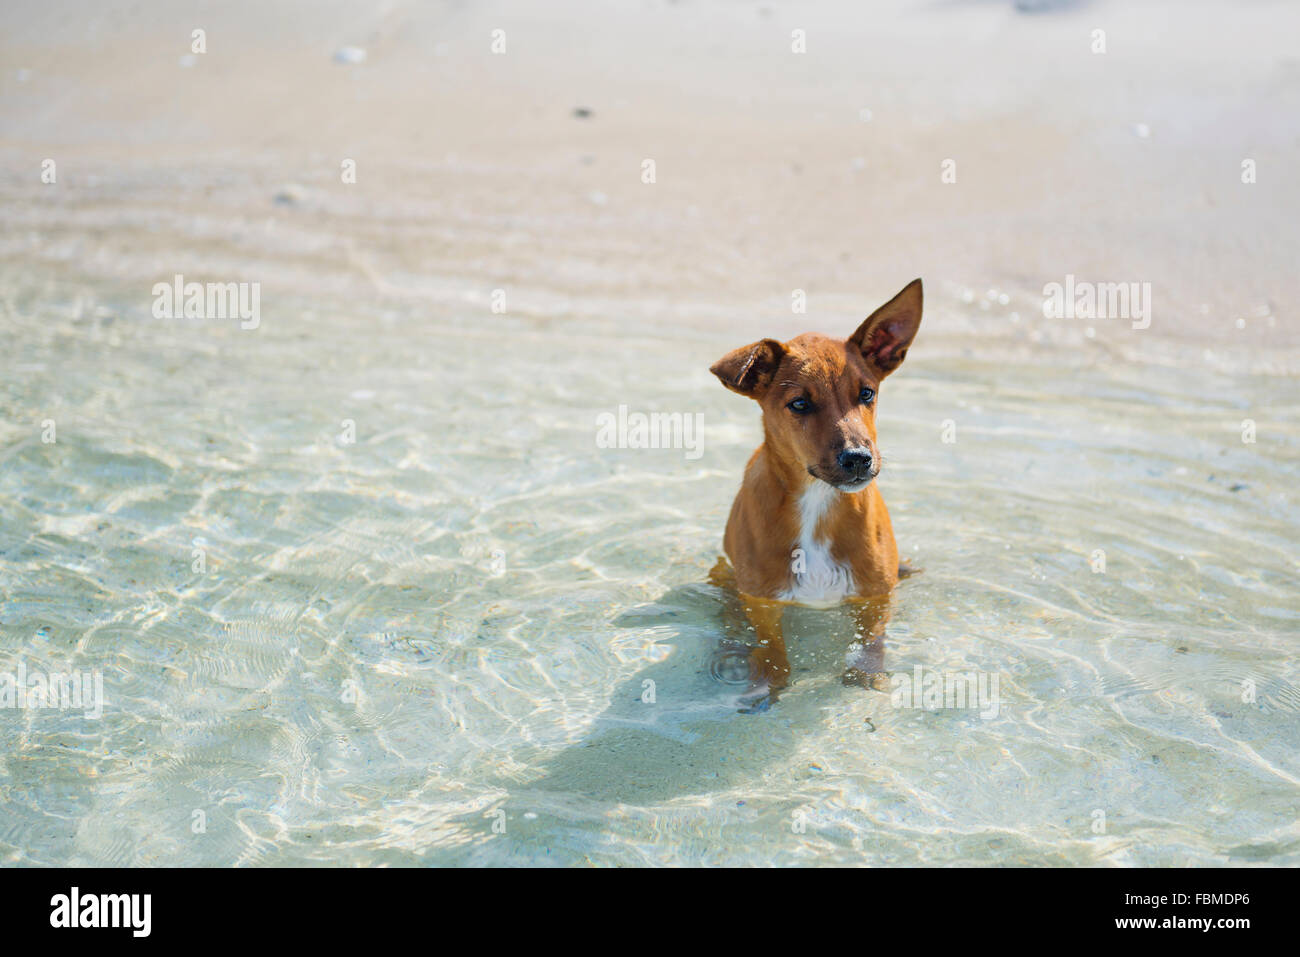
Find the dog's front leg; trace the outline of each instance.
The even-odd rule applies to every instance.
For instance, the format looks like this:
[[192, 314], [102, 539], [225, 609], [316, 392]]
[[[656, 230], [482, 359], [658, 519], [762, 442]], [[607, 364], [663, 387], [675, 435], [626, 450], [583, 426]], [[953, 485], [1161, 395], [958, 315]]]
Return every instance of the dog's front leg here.
[[742, 698], [744, 713], [752, 713], [767, 710], [775, 701], [780, 691], [788, 684], [790, 668], [781, 625], [784, 606], [781, 602], [741, 594], [745, 614], [756, 634], [757, 643], [750, 652], [752, 687]]
[[855, 637], [846, 656], [846, 667], [841, 679], [845, 683], [881, 691], [889, 691], [888, 674], [885, 669], [885, 629], [892, 612], [892, 601], [887, 598], [855, 599], [850, 606], [855, 624]]

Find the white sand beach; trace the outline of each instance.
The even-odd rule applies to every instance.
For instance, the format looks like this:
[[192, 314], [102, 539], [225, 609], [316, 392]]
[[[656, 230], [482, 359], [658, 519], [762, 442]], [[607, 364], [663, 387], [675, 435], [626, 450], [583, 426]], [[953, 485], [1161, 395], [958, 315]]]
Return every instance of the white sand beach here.
[[[1141, 360], [1158, 340], [1175, 340], [1247, 363], [1275, 364], [1296, 344], [1287, 316], [1297, 290], [1295, 272], [1300, 61], [1290, 46], [1300, 15], [1286, 2], [1049, 3], [1047, 12], [1025, 13], [1009, 2], [715, 2], [387, 3], [268, 4], [44, 3], [6, 10], [0, 44], [0, 187], [7, 229], [0, 249], [12, 275], [144, 283], [176, 273], [245, 277], [319, 296], [440, 301], [508, 288], [517, 314], [575, 310], [634, 325], [765, 321], [774, 333], [846, 323], [916, 274], [926, 278], [931, 323], [1024, 341], [1060, 338]], [[1103, 322], [1088, 344], [1085, 323], [1043, 320], [1043, 286], [1069, 275], [1084, 281], [1151, 283], [1152, 324], [1141, 333]], [[57, 186], [41, 183], [42, 160], [57, 162]], [[790, 312], [793, 290], [807, 293], [807, 317]], [[190, 53], [194, 29], [205, 30], [206, 53]], [[355, 161], [356, 183], [341, 181], [344, 160]], [[1245, 160], [1255, 161], [1255, 183], [1242, 183]], [[644, 161], [654, 161], [655, 183], [641, 181]], [[941, 180], [950, 159], [956, 182]]]

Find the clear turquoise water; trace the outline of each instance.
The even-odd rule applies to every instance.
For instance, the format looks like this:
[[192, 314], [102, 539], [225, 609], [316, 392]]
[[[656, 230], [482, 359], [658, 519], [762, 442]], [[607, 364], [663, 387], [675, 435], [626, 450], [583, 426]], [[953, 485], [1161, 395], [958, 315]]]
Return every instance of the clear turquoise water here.
[[[11, 864], [1093, 864], [1146, 865], [1300, 863], [1300, 717], [1295, 478], [1300, 459], [1300, 390], [1289, 377], [1238, 375], [1187, 363], [1140, 365], [1043, 347], [1033, 359], [924, 339], [881, 395], [882, 482], [903, 553], [925, 571], [900, 586], [886, 651], [889, 671], [977, 672], [999, 677], [999, 715], [896, 707], [889, 694], [842, 686], [838, 677], [851, 626], [837, 611], [794, 610], [786, 622], [795, 681], [772, 711], [742, 716], [722, 656], [738, 640], [731, 597], [706, 582], [740, 472], [759, 435], [755, 407], [717, 387], [706, 368], [736, 337], [668, 322], [627, 335], [611, 320], [491, 316], [484, 303], [436, 308], [264, 299], [262, 327], [152, 319], [140, 291], [42, 286], [9, 280], [0, 327], [0, 669], [101, 670], [107, 699], [100, 721], [63, 711], [0, 710], [0, 856]], [[596, 418], [620, 406], [704, 415], [704, 454], [597, 447]], [[1257, 421], [1257, 442], [1241, 442], [1242, 419]], [[43, 421], [56, 422], [57, 441], [41, 442]]]

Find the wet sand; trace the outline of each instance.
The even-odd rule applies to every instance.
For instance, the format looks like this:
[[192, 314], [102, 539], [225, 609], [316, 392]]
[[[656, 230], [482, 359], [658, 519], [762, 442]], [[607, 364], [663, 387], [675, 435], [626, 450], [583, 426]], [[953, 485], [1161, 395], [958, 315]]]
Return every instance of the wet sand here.
[[[702, 324], [764, 334], [841, 330], [916, 274], [926, 278], [930, 348], [975, 348], [989, 336], [1028, 356], [1039, 341], [1076, 345], [1084, 361], [1210, 361], [1271, 372], [1295, 368], [1289, 304], [1296, 299], [1297, 142], [1293, 117], [1300, 114], [1300, 61], [1288, 47], [1300, 16], [1284, 3], [1086, 3], [1026, 15], [1007, 3], [883, 3], [866, 16], [853, 4], [662, 2], [519, 4], [316, 4], [311, 13], [238, 1], [188, 13], [164, 4], [48, 4], [7, 13], [0, 45], [0, 196], [7, 226], [0, 248], [7, 283], [54, 280], [71, 299], [80, 283], [115, 283], [148, 307], [147, 288], [178, 273], [206, 281], [262, 281], [265, 295], [488, 306], [492, 289], [506, 289], [512, 316], [591, 318], [635, 336]], [[1092, 323], [1043, 317], [1043, 286], [1066, 279], [1152, 284], [1151, 328], [1109, 318]], [[206, 30], [207, 53], [189, 53], [193, 28]], [[45, 158], [57, 161], [57, 185], [39, 180]], [[1241, 183], [1242, 159], [1257, 161], [1257, 183]], [[806, 53], [791, 52], [793, 30], [805, 30]], [[1106, 53], [1092, 53], [1094, 29], [1105, 29]], [[807, 314], [791, 311], [796, 289], [807, 294]], [[356, 183], [342, 182], [343, 161], [356, 161]], [[505, 53], [491, 52], [495, 29], [505, 31]], [[360, 63], [335, 55], [348, 46], [365, 52]], [[655, 183], [642, 182], [644, 160], [655, 162]], [[940, 179], [951, 158], [957, 181]]]

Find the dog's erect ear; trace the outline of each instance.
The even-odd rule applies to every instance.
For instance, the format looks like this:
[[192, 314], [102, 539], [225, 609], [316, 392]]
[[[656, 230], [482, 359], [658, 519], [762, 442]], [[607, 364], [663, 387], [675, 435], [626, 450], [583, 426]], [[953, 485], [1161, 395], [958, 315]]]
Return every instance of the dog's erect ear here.
[[884, 376], [889, 374], [901, 364], [920, 324], [923, 304], [922, 281], [918, 278], [910, 283], [890, 301], [876, 310], [861, 325], [848, 341], [860, 349], [865, 359], [876, 366]]
[[783, 345], [774, 339], [765, 339], [730, 352], [712, 365], [709, 370], [730, 390], [755, 399], [760, 398], [770, 384], [785, 353]]

